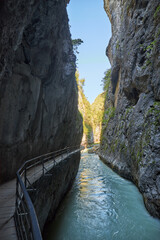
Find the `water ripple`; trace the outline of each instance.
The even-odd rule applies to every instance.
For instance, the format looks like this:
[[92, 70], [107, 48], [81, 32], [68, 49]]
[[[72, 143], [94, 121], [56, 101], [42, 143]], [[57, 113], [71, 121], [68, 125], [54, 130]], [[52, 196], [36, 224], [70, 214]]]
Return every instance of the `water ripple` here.
[[151, 217], [146, 210], [143, 203], [142, 197], [136, 187], [131, 183], [123, 179], [102, 163], [96, 155], [83, 154], [77, 178], [72, 189], [63, 202], [54, 222], [48, 230], [48, 236], [47, 240], [127, 240], [160, 240], [160, 221]]

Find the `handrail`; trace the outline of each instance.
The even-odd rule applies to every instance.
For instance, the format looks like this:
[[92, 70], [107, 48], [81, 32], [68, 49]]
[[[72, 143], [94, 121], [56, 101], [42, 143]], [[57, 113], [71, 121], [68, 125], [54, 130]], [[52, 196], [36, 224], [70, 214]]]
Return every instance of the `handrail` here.
[[[38, 221], [33, 204], [27, 191], [23, 182], [18, 172], [17, 174], [17, 180], [19, 183], [21, 187], [23, 193], [23, 197], [24, 197], [23, 201], [25, 200], [28, 210], [28, 215], [30, 219], [29, 219], [31, 224], [30, 224], [31, 229], [30, 230], [32, 231], [29, 231], [32, 236], [33, 234], [33, 237], [30, 239], [40, 240], [42, 240], [42, 237]], [[20, 236], [22, 232], [18, 228], [19, 235], [18, 233], [18, 237], [20, 237], [20, 239], [23, 239], [22, 236]], [[16, 209], [18, 209], [18, 203], [16, 200]], [[26, 232], [25, 234], [28, 240], [30, 237], [29, 235], [28, 237]], [[15, 214], [19, 214], [18, 212], [16, 213], [15, 211]], [[18, 222], [18, 219], [15, 221]], [[18, 224], [15, 225], [18, 227]], [[25, 232], [25, 229], [22, 230]]]
[[[30, 182], [27, 174], [30, 169], [34, 169], [37, 166], [42, 166], [42, 168], [40, 172], [42, 172], [42, 176], [43, 176], [49, 171], [45, 165], [45, 164], [50, 162], [52, 160], [54, 165], [56, 163], [56, 159], [54, 159], [63, 155], [63, 154], [67, 154], [66, 157], [68, 157], [70, 153], [80, 150], [79, 146], [75, 146], [73, 147], [67, 147], [63, 149], [45, 154], [42, 155], [31, 159], [25, 162], [17, 172], [16, 175], [17, 179], [16, 188], [16, 201], [15, 212], [14, 216], [16, 227], [18, 238], [18, 239], [33, 240], [42, 240], [42, 237], [38, 221], [34, 207], [30, 197], [27, 190], [29, 186], [30, 187], [34, 190], [34, 188]], [[53, 165], [49, 165], [50, 169]]]

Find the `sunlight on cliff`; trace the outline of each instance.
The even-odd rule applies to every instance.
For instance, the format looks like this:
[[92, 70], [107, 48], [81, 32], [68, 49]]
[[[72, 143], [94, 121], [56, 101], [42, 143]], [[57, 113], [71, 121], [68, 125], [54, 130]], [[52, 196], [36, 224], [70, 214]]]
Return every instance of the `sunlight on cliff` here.
[[116, 107], [117, 107], [118, 97], [119, 92], [120, 82], [121, 71], [119, 71], [119, 75], [118, 80], [116, 87], [115, 93], [114, 98], [115, 96], [114, 105]]

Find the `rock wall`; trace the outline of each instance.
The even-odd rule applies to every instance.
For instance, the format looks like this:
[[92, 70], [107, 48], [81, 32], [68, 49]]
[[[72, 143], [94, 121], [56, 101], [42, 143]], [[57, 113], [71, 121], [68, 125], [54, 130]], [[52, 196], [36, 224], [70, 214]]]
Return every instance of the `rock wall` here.
[[91, 106], [84, 93], [83, 87], [85, 80], [86, 79], [80, 79], [79, 77], [79, 73], [80, 72], [76, 71], [76, 79], [78, 87], [78, 108], [83, 118], [83, 135], [81, 145], [85, 146], [86, 147], [91, 144], [93, 144], [94, 140], [93, 133], [92, 121], [92, 117]]
[[104, 116], [105, 123], [103, 126], [100, 155], [102, 159], [116, 171], [123, 176], [131, 180], [136, 184], [143, 195], [146, 207], [153, 216], [160, 218], [160, 1], [158, 0], [104, 0], [104, 6], [112, 25], [112, 37], [107, 48], [107, 54], [112, 66], [111, 81], [111, 85], [108, 91], [105, 104], [106, 112]]
[[92, 118], [93, 133], [94, 139], [94, 143], [100, 143], [100, 139], [102, 126], [102, 122], [104, 110], [105, 93], [104, 91], [103, 93], [99, 94], [95, 99], [91, 106]]
[[55, 214], [56, 210], [64, 196], [70, 188], [72, 185], [77, 173], [80, 159], [80, 152], [79, 152], [72, 154], [70, 157], [65, 159], [61, 161], [50, 170], [46, 175], [46, 176], [42, 177], [36, 182], [35, 181], [34, 186], [37, 190], [37, 191], [30, 194], [36, 212], [40, 227], [41, 231], [43, 231], [44, 225], [48, 223], [48, 221], [52, 220]]
[[2, 0], [0, 3], [0, 98], [0, 182], [5, 181], [15, 176], [16, 171], [26, 159], [67, 146], [80, 144], [82, 132], [82, 121], [77, 112], [77, 88], [75, 78], [75, 56], [73, 55], [71, 39], [68, 24], [68, 18], [66, 10], [66, 0], [49, 0], [45, 1], [41, 0], [16, 0]]
[[85, 80], [86, 79], [81, 79], [80, 80], [78, 71], [76, 71], [76, 79], [78, 86], [78, 108], [83, 118], [83, 135], [81, 144], [86, 147], [91, 145], [94, 143], [100, 143], [101, 128], [103, 115], [104, 109], [105, 92], [102, 93], [98, 95], [92, 104], [88, 101], [86, 96], [85, 96], [83, 88]]
[[92, 124], [91, 113], [91, 108], [90, 104], [87, 99], [84, 93], [81, 89], [79, 89], [78, 94], [78, 108], [83, 118], [83, 135], [81, 145], [82, 145], [86, 147], [92, 144], [93, 144], [94, 140]]

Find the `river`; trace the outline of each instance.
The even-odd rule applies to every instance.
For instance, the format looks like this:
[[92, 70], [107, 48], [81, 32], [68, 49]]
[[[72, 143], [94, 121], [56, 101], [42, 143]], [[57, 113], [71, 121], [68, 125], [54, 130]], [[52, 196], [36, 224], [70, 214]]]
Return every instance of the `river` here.
[[74, 185], [61, 204], [54, 220], [48, 227], [47, 232], [47, 240], [124, 240], [160, 240], [160, 221], [150, 216], [145, 208], [142, 197], [137, 188], [130, 182], [122, 178], [105, 165], [102, 161], [100, 161], [98, 155], [83, 153], [81, 159], [80, 167]]

